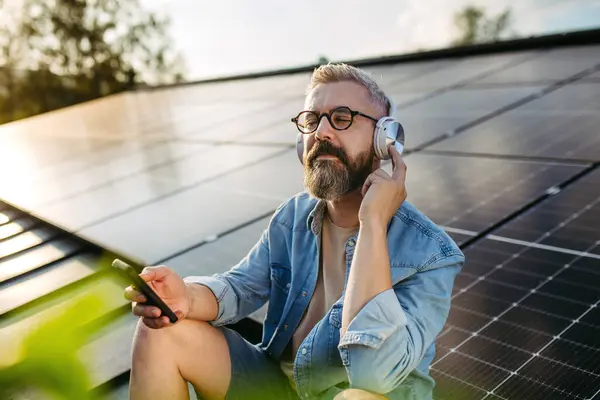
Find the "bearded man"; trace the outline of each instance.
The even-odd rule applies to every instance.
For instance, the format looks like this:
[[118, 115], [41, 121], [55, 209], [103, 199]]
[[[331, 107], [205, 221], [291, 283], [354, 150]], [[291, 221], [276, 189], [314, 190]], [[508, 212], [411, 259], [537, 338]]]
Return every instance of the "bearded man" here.
[[[406, 167], [395, 143], [383, 150], [393, 162], [392, 175], [381, 169], [381, 145], [376, 136], [383, 118], [394, 113], [392, 104], [375, 81], [363, 70], [344, 64], [328, 64], [314, 70], [306, 95], [305, 109], [292, 119], [300, 133], [299, 152], [305, 171], [304, 190], [279, 206], [258, 241], [245, 258], [225, 273], [208, 276], [190, 276], [183, 279], [166, 266], [146, 267], [141, 275], [176, 313], [180, 320], [173, 325], [157, 308], [144, 304], [146, 298], [130, 286], [124, 295], [132, 302], [133, 313], [140, 317], [134, 339], [130, 387], [131, 399], [188, 399], [187, 381], [193, 385], [200, 399], [431, 399], [434, 382], [428, 371], [435, 352], [435, 341], [448, 315], [454, 279], [464, 263], [464, 255], [450, 237], [408, 201], [405, 186]], [[227, 326], [244, 318], [268, 302], [261, 343], [253, 345]]]

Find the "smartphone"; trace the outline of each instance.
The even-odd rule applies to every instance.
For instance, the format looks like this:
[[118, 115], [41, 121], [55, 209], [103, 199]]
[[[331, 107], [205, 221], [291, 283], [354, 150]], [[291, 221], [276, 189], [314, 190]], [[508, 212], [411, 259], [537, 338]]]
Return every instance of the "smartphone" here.
[[145, 296], [147, 300], [144, 304], [157, 307], [163, 312], [160, 314], [168, 317], [171, 323], [175, 323], [178, 319], [174, 312], [170, 309], [154, 291], [139, 275], [137, 271], [130, 265], [120, 259], [116, 259], [112, 262], [112, 266], [116, 268], [119, 272], [131, 282], [133, 286]]

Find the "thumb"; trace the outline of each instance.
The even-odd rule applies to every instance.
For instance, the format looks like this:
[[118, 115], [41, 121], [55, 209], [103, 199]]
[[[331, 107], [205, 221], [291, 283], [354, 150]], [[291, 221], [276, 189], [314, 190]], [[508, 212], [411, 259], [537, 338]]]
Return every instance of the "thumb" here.
[[142, 272], [139, 276], [145, 281], [148, 282], [158, 280], [162, 280], [172, 272], [168, 267], [164, 266], [156, 266], [154, 267], [145, 267]]

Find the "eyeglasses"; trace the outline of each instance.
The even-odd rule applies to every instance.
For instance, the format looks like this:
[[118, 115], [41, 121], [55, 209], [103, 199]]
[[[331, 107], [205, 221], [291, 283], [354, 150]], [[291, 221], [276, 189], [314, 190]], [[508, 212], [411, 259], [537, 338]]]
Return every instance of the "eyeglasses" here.
[[320, 114], [314, 111], [302, 111], [295, 117], [290, 120], [295, 123], [299, 131], [304, 134], [309, 134], [315, 132], [319, 125], [322, 117], [326, 117], [332, 127], [337, 130], [346, 130], [352, 125], [355, 116], [360, 115], [375, 122], [379, 121], [377, 119], [358, 111], [351, 110], [349, 107], [341, 106], [330, 111], [330, 113], [324, 113]]

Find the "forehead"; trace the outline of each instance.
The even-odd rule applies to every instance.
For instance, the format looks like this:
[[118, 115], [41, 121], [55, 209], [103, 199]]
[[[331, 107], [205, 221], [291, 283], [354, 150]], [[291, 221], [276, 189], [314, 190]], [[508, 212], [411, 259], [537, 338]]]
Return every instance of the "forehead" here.
[[374, 111], [372, 106], [368, 91], [365, 87], [355, 82], [349, 81], [342, 81], [317, 85], [307, 96], [305, 102], [305, 109], [319, 111], [327, 111], [339, 106], [347, 106], [354, 110], [367, 111]]

